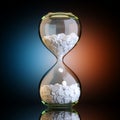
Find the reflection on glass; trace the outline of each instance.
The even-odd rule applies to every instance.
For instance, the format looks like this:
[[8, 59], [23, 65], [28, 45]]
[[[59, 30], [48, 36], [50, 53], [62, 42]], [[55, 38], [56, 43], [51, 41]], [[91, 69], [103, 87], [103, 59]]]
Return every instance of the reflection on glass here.
[[40, 119], [41, 120], [80, 120], [80, 116], [79, 115], [76, 111], [72, 109], [73, 110], [56, 110], [46, 109], [48, 110], [43, 111], [41, 116]]

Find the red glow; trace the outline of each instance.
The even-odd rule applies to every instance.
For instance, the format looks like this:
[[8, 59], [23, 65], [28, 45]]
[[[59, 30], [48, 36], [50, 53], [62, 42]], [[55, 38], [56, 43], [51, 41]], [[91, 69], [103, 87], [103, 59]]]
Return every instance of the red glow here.
[[114, 55], [115, 51], [115, 42], [114, 44], [115, 35], [113, 32], [113, 28], [105, 21], [96, 20], [96, 21], [93, 19], [88, 17], [87, 19], [82, 19], [82, 34], [79, 42], [73, 50], [67, 55], [66, 56], [64, 60], [67, 66], [69, 66], [76, 74], [79, 78], [80, 79], [83, 92], [83, 97], [81, 98], [85, 101], [87, 100], [100, 99], [104, 99], [104, 97], [109, 95], [113, 93], [112, 92], [114, 88], [114, 81], [113, 81], [115, 73], [115, 59]]

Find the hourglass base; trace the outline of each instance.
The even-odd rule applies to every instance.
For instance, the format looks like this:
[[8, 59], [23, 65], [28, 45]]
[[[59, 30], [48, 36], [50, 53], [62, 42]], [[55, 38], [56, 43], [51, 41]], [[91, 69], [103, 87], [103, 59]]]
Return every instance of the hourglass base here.
[[46, 105], [48, 108], [53, 109], [71, 109], [74, 105], [78, 103], [78, 101], [77, 101], [73, 103], [63, 104], [53, 103], [49, 103], [49, 104], [43, 101], [41, 102]]

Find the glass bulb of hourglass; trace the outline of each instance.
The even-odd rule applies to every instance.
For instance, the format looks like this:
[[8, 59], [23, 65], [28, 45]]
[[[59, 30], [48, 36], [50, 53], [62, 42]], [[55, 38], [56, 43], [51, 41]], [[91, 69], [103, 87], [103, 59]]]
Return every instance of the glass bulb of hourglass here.
[[63, 59], [66, 54], [71, 50], [73, 49], [73, 48], [77, 43], [79, 39], [80, 33], [80, 25], [77, 17], [72, 14], [72, 13], [57, 12], [55, 13], [49, 13], [42, 18], [42, 21], [40, 25], [40, 35], [42, 39], [43, 44], [56, 56], [57, 60], [55, 65], [45, 74], [40, 83], [40, 91], [39, 89], [41, 100], [42, 98], [42, 102], [50, 107], [66, 107], [71, 106], [78, 102], [81, 93], [80, 82], [78, 78], [70, 68], [69, 68], [64, 64]]

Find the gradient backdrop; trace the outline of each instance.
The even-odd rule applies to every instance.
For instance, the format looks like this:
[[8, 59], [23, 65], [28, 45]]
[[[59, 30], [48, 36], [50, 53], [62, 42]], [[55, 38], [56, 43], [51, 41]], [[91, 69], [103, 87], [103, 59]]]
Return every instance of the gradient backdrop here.
[[119, 36], [118, 38], [119, 30], [119, 17], [117, 3], [111, 1], [107, 2], [107, 1], [88, 2], [84, 2], [76, 3], [79, 2], [74, 0], [58, 1], [49, 1], [49, 3], [45, 0], [43, 1], [12, 1], [3, 3], [1, 10], [1, 41], [0, 46], [1, 56], [0, 60], [1, 64], [1, 71], [0, 75], [1, 77], [0, 81], [2, 100], [5, 106], [10, 105], [40, 105], [41, 103], [38, 92], [39, 84], [40, 80], [47, 70], [54, 64], [56, 60], [54, 56], [47, 50], [41, 42], [38, 31], [40, 21], [42, 16], [50, 12], [62, 11], [71, 12], [77, 16], [78, 16], [82, 24], [82, 34], [79, 42], [75, 48], [67, 55], [64, 60], [66, 64], [74, 71], [79, 78], [81, 83], [82, 89], [82, 96], [80, 100], [80, 104], [86, 104], [113, 103], [119, 101], [118, 97], [120, 89], [119, 86], [119, 57]]

